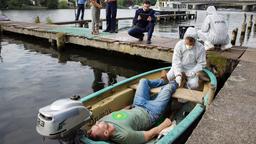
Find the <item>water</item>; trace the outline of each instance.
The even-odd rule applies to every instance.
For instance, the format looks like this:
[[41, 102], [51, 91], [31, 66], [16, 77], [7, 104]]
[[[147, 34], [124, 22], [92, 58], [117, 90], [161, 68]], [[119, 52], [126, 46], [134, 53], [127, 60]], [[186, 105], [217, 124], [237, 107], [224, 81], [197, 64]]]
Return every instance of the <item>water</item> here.
[[[50, 48], [46, 41], [40, 41], [36, 39], [27, 39], [25, 40], [20, 37], [15, 36], [2, 36], [0, 39], [1, 44], [0, 47], [1, 52], [0, 63], [0, 110], [1, 114], [0, 119], [0, 144], [16, 144], [21, 143], [30, 144], [41, 143], [41, 138], [36, 132], [35, 128], [36, 116], [38, 109], [60, 98], [65, 98], [77, 94], [85, 96], [102, 88], [142, 72], [152, 69], [168, 65], [170, 65], [158, 62], [147, 61], [133, 57], [120, 56], [110, 52], [107, 53], [87, 48], [79, 49], [73, 49], [78, 46], [67, 45], [74, 48], [63, 53], [59, 53]], [[19, 11], [12, 10], [2, 12], [12, 20], [19, 21], [33, 22], [35, 16], [39, 16], [43, 22], [48, 16], [54, 21], [65, 21], [74, 19], [74, 10], [39, 10], [27, 11], [29, 10]], [[155, 35], [170, 37], [178, 37], [178, 25], [194, 25], [199, 28], [205, 16], [205, 11], [198, 11], [198, 20], [192, 20], [185, 22], [171, 23], [156, 25], [155, 31]], [[222, 11], [220, 13], [226, 17], [229, 23], [229, 33], [236, 27], [240, 28], [244, 14], [242, 12]], [[118, 10], [118, 17], [129, 17], [134, 15], [134, 10]], [[253, 31], [243, 45], [253, 47], [256, 43]], [[120, 27], [129, 26], [131, 21], [120, 21]], [[85, 10], [85, 17], [90, 18], [90, 10]], [[102, 10], [102, 19], [106, 11]], [[247, 13], [249, 15], [255, 13]]]
[[148, 64], [141, 60], [137, 60], [137, 63], [133, 62], [133, 58], [127, 58], [113, 54], [108, 55], [97, 51], [89, 51], [78, 49], [71, 50], [64, 53], [59, 53], [42, 43], [34, 42], [30, 40], [21, 41], [19, 37], [1, 37], [1, 44], [0, 83], [0, 94], [1, 98], [0, 105], [0, 110], [1, 114], [0, 119], [0, 144], [21, 143], [32, 144], [41, 142], [41, 137], [36, 133], [35, 128], [36, 116], [38, 109], [53, 102], [58, 99], [69, 97], [75, 94], [85, 96], [93, 92], [124, 79], [151, 69], [164, 66], [163, 64], [154, 62], [155, 63]]

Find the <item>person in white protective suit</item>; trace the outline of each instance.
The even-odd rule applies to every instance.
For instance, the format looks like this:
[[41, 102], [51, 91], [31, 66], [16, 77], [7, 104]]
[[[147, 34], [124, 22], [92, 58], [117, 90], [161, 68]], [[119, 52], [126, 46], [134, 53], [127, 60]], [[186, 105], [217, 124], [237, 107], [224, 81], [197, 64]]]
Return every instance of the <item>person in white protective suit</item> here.
[[199, 85], [198, 81], [199, 79], [197, 73], [203, 69], [206, 65], [206, 54], [204, 46], [199, 42], [197, 41], [198, 35], [197, 37], [197, 32], [195, 28], [189, 27], [185, 33], [184, 38], [184, 39], [179, 41], [176, 45], [174, 49], [172, 61], [172, 67], [167, 74], [167, 77], [169, 81], [175, 79], [179, 86], [181, 86], [182, 74], [184, 72], [187, 78], [187, 82], [186, 84], [188, 88], [192, 89], [196, 89]]
[[200, 29], [198, 32], [199, 39], [203, 41], [206, 50], [209, 50], [214, 48], [214, 45], [221, 45], [221, 49], [224, 50], [230, 48], [231, 48], [230, 37], [229, 39], [228, 30], [228, 26], [226, 21], [224, 17], [218, 14], [215, 7], [213, 6], [209, 6], [207, 9], [207, 16], [204, 21], [201, 27], [201, 31]]

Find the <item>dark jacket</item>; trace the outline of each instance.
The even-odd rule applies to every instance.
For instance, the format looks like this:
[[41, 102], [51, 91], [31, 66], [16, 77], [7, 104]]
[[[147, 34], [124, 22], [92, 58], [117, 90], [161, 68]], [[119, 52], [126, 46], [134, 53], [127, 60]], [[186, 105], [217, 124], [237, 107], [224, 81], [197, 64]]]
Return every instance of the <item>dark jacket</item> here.
[[[147, 21], [147, 17], [150, 16], [151, 16], [152, 20], [151, 22], [154, 23], [156, 22], [155, 11], [152, 9], [147, 10], [149, 11], [144, 11], [143, 8], [139, 8], [141, 9], [136, 10], [135, 16], [133, 20], [133, 24], [135, 27], [135, 25], [139, 27], [144, 28], [149, 24], [149, 21]], [[140, 20], [138, 20], [138, 17], [139, 15], [143, 18]]]

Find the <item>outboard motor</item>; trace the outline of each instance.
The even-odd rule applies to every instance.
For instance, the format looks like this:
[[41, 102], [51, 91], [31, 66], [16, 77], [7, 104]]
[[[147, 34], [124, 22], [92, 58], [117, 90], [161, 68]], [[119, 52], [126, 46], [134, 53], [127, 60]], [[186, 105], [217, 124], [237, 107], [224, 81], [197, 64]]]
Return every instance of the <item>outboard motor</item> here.
[[39, 109], [39, 111], [37, 121], [36, 129], [39, 134], [47, 138], [52, 139], [56, 139], [60, 141], [62, 143], [71, 144], [76, 143], [75, 139], [80, 132], [81, 135], [81, 131], [80, 128], [89, 120], [92, 113], [84, 106], [83, 105], [79, 100], [66, 98], [67, 99], [61, 99], [56, 101], [49, 105]]

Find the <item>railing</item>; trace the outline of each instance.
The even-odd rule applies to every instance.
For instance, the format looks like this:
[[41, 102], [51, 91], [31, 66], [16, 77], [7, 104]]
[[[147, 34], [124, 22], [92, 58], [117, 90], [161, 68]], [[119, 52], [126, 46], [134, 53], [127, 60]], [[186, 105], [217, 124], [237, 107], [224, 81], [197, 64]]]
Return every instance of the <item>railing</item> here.
[[[86, 24], [90, 22], [92, 22], [92, 20], [77, 20], [75, 21], [71, 21], [59, 22], [55, 22], [52, 24], [60, 25], [75, 24]], [[131, 20], [134, 18], [132, 17], [125, 17], [123, 18], [116, 18], [117, 21], [122, 20]], [[103, 22], [101, 21], [106, 21], [106, 19], [102, 19], [99, 21]]]

